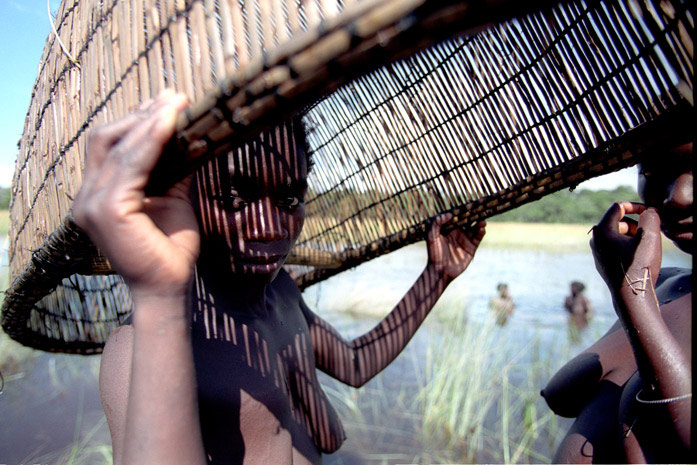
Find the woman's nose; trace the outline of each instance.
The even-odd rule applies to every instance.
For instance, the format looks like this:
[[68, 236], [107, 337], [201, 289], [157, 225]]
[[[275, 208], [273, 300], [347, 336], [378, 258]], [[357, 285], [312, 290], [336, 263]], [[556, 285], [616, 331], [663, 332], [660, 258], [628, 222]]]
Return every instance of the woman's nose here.
[[246, 210], [248, 217], [246, 221], [248, 231], [247, 238], [248, 240], [264, 242], [270, 242], [276, 240], [287, 238], [287, 225], [284, 224], [284, 218], [282, 213], [274, 204], [270, 198], [263, 198], [251, 203]]
[[687, 173], [684, 173], [677, 177], [673, 183], [669, 187], [668, 194], [664, 202], [664, 206], [675, 207], [690, 207], [693, 203], [693, 175], [691, 171]]

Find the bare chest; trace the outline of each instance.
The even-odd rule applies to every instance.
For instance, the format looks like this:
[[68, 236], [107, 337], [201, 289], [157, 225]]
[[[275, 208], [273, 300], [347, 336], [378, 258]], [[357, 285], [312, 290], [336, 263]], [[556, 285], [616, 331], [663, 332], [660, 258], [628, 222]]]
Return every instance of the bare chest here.
[[[209, 316], [208, 324], [204, 321], [195, 322], [192, 333], [198, 385], [201, 422], [206, 448], [212, 457], [227, 457], [219, 463], [316, 463], [320, 456], [315, 426], [318, 421], [317, 412], [324, 410], [317, 405], [326, 401], [316, 377], [312, 347], [307, 328], [300, 325], [230, 317], [226, 315]], [[234, 451], [242, 451], [242, 461], [233, 459]]]

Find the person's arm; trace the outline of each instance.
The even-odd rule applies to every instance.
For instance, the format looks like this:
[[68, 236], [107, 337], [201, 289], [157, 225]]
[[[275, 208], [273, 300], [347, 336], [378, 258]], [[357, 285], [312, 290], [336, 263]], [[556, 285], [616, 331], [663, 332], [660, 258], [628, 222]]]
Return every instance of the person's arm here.
[[[129, 286], [134, 304], [133, 328], [114, 336], [106, 348], [100, 386], [113, 440], [116, 463], [168, 464], [172, 463], [205, 464], [205, 458], [199, 423], [195, 376], [189, 326], [187, 301], [199, 248], [198, 227], [189, 198], [189, 185], [187, 181], [177, 184], [163, 197], [145, 198], [144, 190], [151, 171], [173, 133], [177, 114], [186, 106], [186, 97], [167, 93], [138, 111], [93, 132], [89, 140], [83, 184], [73, 207], [73, 215], [77, 224], [85, 230]], [[129, 389], [126, 398], [119, 388]], [[120, 385], [108, 386], [110, 380]]]
[[[672, 400], [664, 404], [670, 414], [679, 437], [688, 448], [690, 443], [690, 424], [691, 398], [684, 396], [692, 392], [691, 367], [687, 356], [663, 320], [655, 291], [661, 260], [661, 242], [660, 219], [656, 210], [643, 205], [627, 202], [618, 202], [611, 207], [598, 225], [594, 228], [591, 243], [597, 269], [609, 287], [617, 313], [631, 345], [642, 381], [642, 389], [640, 396], [647, 400], [657, 399]], [[625, 214], [640, 214], [638, 225], [626, 218]]]
[[513, 300], [511, 296], [508, 296], [507, 301], [507, 315], [510, 316], [511, 316], [513, 312], [516, 307], [515, 301]]
[[314, 349], [317, 367], [331, 376], [351, 386], [360, 387], [391, 363], [408, 343], [449, 283], [467, 268], [484, 234], [485, 223], [481, 222], [466, 231], [455, 230], [446, 235], [441, 234], [441, 226], [451, 220], [452, 215], [446, 214], [437, 218], [427, 237], [429, 259], [426, 268], [411, 288], [399, 303], [377, 326], [367, 333], [351, 341], [345, 340], [332, 326], [304, 307], [304, 311], [309, 325]]

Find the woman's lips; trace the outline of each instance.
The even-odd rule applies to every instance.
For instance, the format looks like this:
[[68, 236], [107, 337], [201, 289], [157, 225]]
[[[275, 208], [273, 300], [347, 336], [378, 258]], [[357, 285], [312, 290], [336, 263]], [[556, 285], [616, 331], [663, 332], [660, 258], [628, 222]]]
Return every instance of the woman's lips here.
[[274, 255], [268, 256], [261, 255], [257, 256], [245, 256], [239, 257], [237, 261], [247, 270], [257, 274], [273, 273], [280, 268], [285, 258], [285, 255]]

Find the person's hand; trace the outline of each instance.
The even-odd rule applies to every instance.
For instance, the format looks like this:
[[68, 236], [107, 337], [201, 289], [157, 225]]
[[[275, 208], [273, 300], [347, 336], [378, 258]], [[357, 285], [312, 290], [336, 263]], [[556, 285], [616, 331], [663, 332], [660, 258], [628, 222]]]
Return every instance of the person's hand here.
[[461, 274], [469, 265], [485, 233], [485, 222], [481, 221], [467, 229], [454, 229], [446, 235], [441, 232], [442, 227], [450, 222], [454, 216], [450, 213], [446, 213], [435, 218], [427, 237], [428, 259], [428, 266], [433, 267], [438, 274], [449, 282]]
[[88, 142], [85, 171], [82, 186], [74, 203], [72, 212], [75, 222], [84, 229], [128, 285], [135, 299], [142, 296], [176, 297], [186, 295], [193, 273], [193, 268], [199, 252], [199, 229], [189, 197], [190, 179], [178, 183], [162, 197], [146, 197], [144, 192], [150, 173], [175, 129], [176, 117], [187, 105], [186, 96], [165, 91], [155, 100], [143, 105], [139, 110], [112, 123], [92, 131]]
[[[612, 290], [628, 289], [635, 295], [649, 290], [648, 286], [655, 286], [660, 269], [662, 254], [661, 243], [660, 219], [656, 210], [639, 203], [625, 202], [616, 202], [606, 213], [600, 222], [593, 229], [593, 236], [590, 243], [598, 272]], [[639, 214], [639, 222], [625, 216], [629, 214]]]

